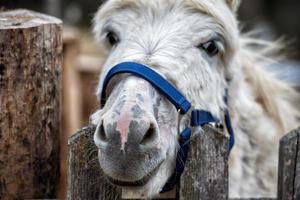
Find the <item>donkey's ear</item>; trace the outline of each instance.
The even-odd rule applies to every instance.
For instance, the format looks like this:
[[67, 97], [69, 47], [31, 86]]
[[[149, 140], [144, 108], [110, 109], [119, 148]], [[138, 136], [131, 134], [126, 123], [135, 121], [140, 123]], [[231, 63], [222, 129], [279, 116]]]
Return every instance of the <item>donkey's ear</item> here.
[[237, 11], [238, 8], [241, 1], [242, 0], [225, 0], [228, 5], [232, 11], [235, 11], [233, 12]]

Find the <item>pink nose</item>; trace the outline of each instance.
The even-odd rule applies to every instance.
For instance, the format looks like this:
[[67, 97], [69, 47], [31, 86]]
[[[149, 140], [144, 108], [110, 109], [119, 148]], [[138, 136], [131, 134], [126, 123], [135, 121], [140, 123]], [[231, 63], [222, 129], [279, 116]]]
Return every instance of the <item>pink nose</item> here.
[[144, 80], [134, 76], [130, 76], [120, 82], [118, 88], [117, 86], [108, 100], [108, 101], [113, 102], [110, 108], [103, 118], [102, 128], [98, 130], [99, 140], [104, 144], [119, 145], [119, 148], [123, 149], [127, 146], [137, 147], [139, 146], [148, 147], [157, 141], [158, 133], [157, 123], [154, 116], [153, 99], [151, 96], [153, 89], [149, 83]]
[[158, 135], [155, 121], [152, 119], [155, 117], [146, 116], [148, 115], [138, 104], [130, 105], [130, 106], [126, 105], [127, 108], [123, 109], [122, 108], [122, 112], [112, 112], [111, 116], [103, 119], [103, 123], [98, 132], [99, 140], [103, 143], [117, 145], [122, 149], [129, 145], [136, 147], [141, 146], [145, 147], [150, 146], [157, 140]]
[[121, 113], [119, 117], [115, 117], [115, 121], [111, 118], [104, 118], [102, 124], [97, 129], [95, 136], [98, 138], [96, 143], [101, 153], [100, 162], [101, 167], [106, 174], [115, 179], [120, 179], [124, 181], [133, 182], [141, 179], [145, 174], [145, 169], [152, 169], [154, 165], [155, 159], [160, 160], [162, 157], [160, 153], [160, 149], [158, 146], [159, 142], [159, 138], [157, 125], [150, 120], [151, 118], [143, 116], [143, 118], [139, 119], [132, 116], [128, 117], [128, 113]]

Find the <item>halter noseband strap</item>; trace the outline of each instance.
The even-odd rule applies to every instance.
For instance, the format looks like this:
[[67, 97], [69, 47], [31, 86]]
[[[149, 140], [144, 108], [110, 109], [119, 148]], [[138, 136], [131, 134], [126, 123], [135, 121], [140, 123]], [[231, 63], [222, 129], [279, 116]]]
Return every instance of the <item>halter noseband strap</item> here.
[[[106, 101], [106, 95], [105, 91], [111, 78], [118, 74], [125, 73], [129, 73], [137, 76], [142, 78], [146, 80], [150, 83], [163, 94], [167, 97], [167, 98], [176, 108], [180, 113], [182, 115], [186, 114], [191, 108], [191, 103], [173, 86], [169, 82], [156, 72], [150, 68], [144, 65], [138, 63], [132, 62], [123, 62], [113, 67], [107, 74], [104, 81], [103, 86], [101, 97], [101, 105], [104, 106]], [[175, 185], [179, 184], [181, 174], [183, 173], [188, 154], [189, 149], [190, 139], [192, 132], [191, 128], [187, 127], [181, 132], [179, 136], [179, 140], [180, 148], [177, 154], [176, 167], [171, 177], [162, 189], [161, 193], [172, 190]], [[202, 126], [212, 123], [219, 123], [219, 120], [214, 117], [210, 112], [204, 110], [200, 110], [194, 109], [191, 114], [191, 127]], [[234, 133], [232, 128], [231, 123], [229, 112], [227, 107], [228, 103], [228, 92], [227, 89], [224, 100], [226, 104], [225, 113], [225, 123], [228, 131], [230, 135], [229, 144], [229, 150], [231, 150], [234, 144]]]
[[101, 96], [101, 102], [102, 106], [104, 105], [106, 97], [105, 90], [111, 78], [116, 75], [122, 73], [130, 73], [140, 77], [148, 81], [149, 82], [162, 93], [167, 97], [170, 102], [179, 110], [181, 114], [185, 114], [191, 107], [191, 105], [189, 101], [176, 89], [168, 82], [161, 76], [153, 70], [146, 66], [138, 63], [132, 62], [125, 62], [117, 65], [110, 70], [107, 75], [104, 81], [103, 88]]

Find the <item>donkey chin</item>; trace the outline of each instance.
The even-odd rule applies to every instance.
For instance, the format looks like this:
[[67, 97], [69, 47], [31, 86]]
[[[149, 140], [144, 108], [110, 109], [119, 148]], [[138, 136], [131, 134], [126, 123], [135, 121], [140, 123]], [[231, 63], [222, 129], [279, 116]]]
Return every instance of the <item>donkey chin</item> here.
[[104, 131], [104, 128], [97, 128], [94, 139], [98, 148], [99, 161], [105, 178], [112, 184], [125, 190], [134, 196], [137, 196], [149, 198], [153, 197], [159, 193], [173, 172], [175, 160], [174, 159], [176, 156], [168, 152], [163, 148], [158, 148], [156, 144], [151, 147], [137, 144], [136, 138], [129, 137], [124, 149], [120, 148], [120, 140], [113, 136], [106, 138], [105, 143], [103, 142], [104, 138], [102, 138], [100, 141], [98, 137], [103, 137], [101, 130]]

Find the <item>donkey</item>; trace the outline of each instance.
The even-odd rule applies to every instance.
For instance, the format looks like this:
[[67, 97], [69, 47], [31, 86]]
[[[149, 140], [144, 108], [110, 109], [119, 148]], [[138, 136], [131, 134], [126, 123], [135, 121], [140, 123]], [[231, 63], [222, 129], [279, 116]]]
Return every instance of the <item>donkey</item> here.
[[[120, 62], [131, 61], [147, 65], [167, 80], [187, 98], [191, 101], [195, 108], [209, 111], [214, 116], [223, 121], [225, 108], [230, 110], [232, 124], [236, 137], [236, 144], [230, 155], [229, 166], [229, 197], [274, 197], [276, 193], [278, 143], [283, 134], [296, 127], [299, 122], [299, 110], [296, 104], [299, 95], [289, 86], [275, 78], [264, 69], [266, 51], [277, 46], [243, 36], [239, 31], [238, 24], [235, 14], [239, 4], [238, 0], [109, 0], [99, 10], [94, 18], [94, 31], [97, 42], [107, 50], [107, 59], [103, 66], [96, 96], [101, 97], [104, 79], [111, 68]], [[189, 122], [189, 113], [178, 121], [178, 112], [171, 102], [146, 80], [130, 74], [122, 74], [113, 78], [106, 89], [107, 98], [105, 105], [91, 116], [91, 122], [98, 126], [93, 139], [99, 150], [99, 163], [106, 177], [115, 185], [126, 188], [135, 194], [150, 198], [159, 193], [173, 173], [178, 149], [178, 127], [185, 127]], [[228, 90], [228, 107], [224, 101], [225, 90]], [[193, 134], [205, 133], [200, 127]], [[223, 134], [228, 134], [225, 128]], [[252, 48], [257, 45], [261, 48]]]

